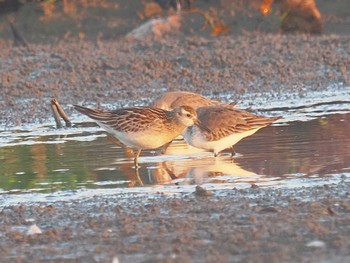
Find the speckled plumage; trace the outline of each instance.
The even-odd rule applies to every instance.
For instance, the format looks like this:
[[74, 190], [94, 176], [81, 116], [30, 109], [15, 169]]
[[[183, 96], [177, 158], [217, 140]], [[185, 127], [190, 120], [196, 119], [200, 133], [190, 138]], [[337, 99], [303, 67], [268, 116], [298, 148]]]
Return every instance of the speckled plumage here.
[[242, 139], [251, 135], [260, 129], [269, 125], [282, 117], [268, 117], [258, 116], [241, 110], [219, 106], [212, 106], [210, 107], [202, 107], [197, 109], [197, 116], [203, 126], [207, 127], [211, 131], [203, 130], [194, 126], [186, 128], [183, 135], [186, 142], [195, 147], [211, 151], [216, 155], [223, 150], [231, 147]]
[[171, 110], [178, 107], [185, 105], [190, 106], [195, 109], [199, 107], [212, 106], [216, 105], [229, 106], [233, 107], [236, 105], [233, 103], [225, 103], [210, 99], [203, 96], [199, 94], [190, 92], [182, 91], [175, 91], [171, 92], [167, 92], [163, 94], [155, 100], [152, 104], [153, 107], [162, 108], [162, 109]]
[[[187, 105], [195, 109], [200, 107], [213, 106], [217, 106], [219, 105], [229, 107], [235, 107], [236, 103], [225, 103], [214, 100], [212, 100], [201, 95], [196, 93], [184, 91], [170, 91], [172, 92], [167, 92], [155, 99], [151, 105], [155, 107], [167, 110], [171, 110], [180, 106]], [[168, 147], [171, 143], [171, 141], [163, 146], [162, 152], [165, 152]]]
[[195, 111], [192, 107], [185, 106], [177, 108], [171, 111], [167, 111], [162, 109], [151, 107], [141, 107], [127, 108], [108, 111], [103, 111], [95, 109], [90, 109], [82, 106], [74, 105], [75, 109], [96, 121], [96, 123], [117, 139], [124, 145], [139, 150], [135, 158], [135, 164], [142, 149], [152, 149], [157, 148], [171, 141], [180, 134], [187, 127], [195, 124], [200, 125]]

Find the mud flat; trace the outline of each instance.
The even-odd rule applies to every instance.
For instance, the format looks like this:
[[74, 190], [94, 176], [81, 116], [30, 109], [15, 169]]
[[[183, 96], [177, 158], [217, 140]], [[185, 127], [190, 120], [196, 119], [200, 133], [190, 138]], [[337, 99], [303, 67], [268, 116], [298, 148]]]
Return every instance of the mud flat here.
[[[136, 194], [119, 194], [101, 197], [97, 196], [70, 202], [25, 203], [1, 208], [1, 233], [0, 249], [3, 262], [39, 262], [43, 261], [56, 262], [112, 262], [117, 259], [121, 262], [306, 262], [349, 262], [350, 226], [349, 180], [344, 178], [335, 184], [295, 189], [263, 188], [255, 187], [240, 190], [212, 191], [211, 195], [195, 194], [195, 185], [191, 192], [176, 195], [161, 193], [148, 195]], [[28, 235], [27, 231], [32, 224], [37, 225], [43, 233]]]

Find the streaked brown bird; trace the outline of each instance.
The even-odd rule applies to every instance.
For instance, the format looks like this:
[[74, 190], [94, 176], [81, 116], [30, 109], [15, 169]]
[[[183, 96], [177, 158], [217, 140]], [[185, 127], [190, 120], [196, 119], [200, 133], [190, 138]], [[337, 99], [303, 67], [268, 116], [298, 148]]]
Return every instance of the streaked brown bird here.
[[183, 136], [186, 142], [192, 146], [213, 152], [216, 157], [223, 149], [231, 148], [242, 139], [252, 135], [258, 131], [258, 130], [271, 124], [282, 117], [265, 117], [252, 114], [245, 111], [221, 106], [211, 106], [207, 107], [202, 107], [197, 109], [197, 116], [202, 125], [207, 128], [204, 131], [201, 127], [191, 126], [185, 129]]
[[[155, 101], [153, 101], [151, 105], [155, 107], [167, 110], [172, 110], [178, 107], [186, 105], [196, 109], [200, 107], [211, 106], [216, 106], [235, 107], [236, 103], [224, 103], [216, 100], [212, 100], [197, 93], [190, 92], [184, 91], [170, 91], [172, 92], [167, 92], [158, 97]], [[162, 153], [164, 153], [167, 149], [171, 143], [171, 141], [162, 147]], [[234, 155], [233, 147], [231, 154]]]
[[200, 122], [197, 118], [196, 110], [188, 106], [182, 106], [170, 111], [152, 107], [142, 107], [126, 108], [114, 110], [104, 111], [96, 109], [92, 109], [77, 105], [74, 106], [76, 110], [92, 119], [101, 127], [118, 140], [124, 145], [137, 150], [134, 160], [135, 166], [138, 166], [138, 158], [143, 148], [144, 149], [153, 149], [158, 148], [171, 141], [179, 135], [180, 135], [185, 128], [194, 125], [199, 125], [205, 130], [207, 129], [201, 126]]
[[184, 91], [173, 91], [171, 92], [167, 92], [163, 94], [154, 100], [151, 104], [154, 107], [161, 108], [167, 110], [172, 110], [175, 108], [186, 105], [191, 107], [195, 109], [199, 107], [219, 105], [233, 107], [237, 104], [233, 103], [224, 103], [219, 101], [213, 100], [196, 93]]

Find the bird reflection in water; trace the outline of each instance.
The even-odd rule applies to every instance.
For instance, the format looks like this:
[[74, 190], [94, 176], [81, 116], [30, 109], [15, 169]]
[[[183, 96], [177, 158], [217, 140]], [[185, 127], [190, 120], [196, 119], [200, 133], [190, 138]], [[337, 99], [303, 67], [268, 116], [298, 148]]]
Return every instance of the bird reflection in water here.
[[[195, 148], [188, 145], [182, 141], [177, 141], [169, 147], [163, 156], [157, 156], [149, 157], [149, 155], [140, 158], [140, 167], [134, 168], [132, 161], [132, 152], [125, 149], [125, 154], [129, 156], [130, 162], [125, 162], [120, 165], [119, 170], [125, 174], [130, 182], [127, 186], [131, 187], [151, 185], [198, 184], [202, 184], [207, 182], [214, 183], [223, 183], [227, 180], [231, 181], [236, 179], [247, 178], [248, 183], [254, 183], [258, 175], [241, 167], [238, 163], [233, 162], [229, 154], [221, 156], [217, 158], [213, 158], [211, 154], [200, 149]], [[220, 176], [228, 176], [227, 179]], [[221, 177], [216, 179], [216, 177]]]

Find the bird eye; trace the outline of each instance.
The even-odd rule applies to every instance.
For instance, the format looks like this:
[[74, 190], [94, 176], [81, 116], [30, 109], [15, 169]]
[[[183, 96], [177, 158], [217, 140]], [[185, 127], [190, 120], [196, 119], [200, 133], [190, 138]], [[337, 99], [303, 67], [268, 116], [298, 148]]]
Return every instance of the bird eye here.
[[186, 116], [189, 118], [192, 116], [188, 113]]

